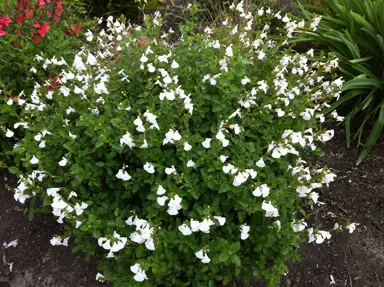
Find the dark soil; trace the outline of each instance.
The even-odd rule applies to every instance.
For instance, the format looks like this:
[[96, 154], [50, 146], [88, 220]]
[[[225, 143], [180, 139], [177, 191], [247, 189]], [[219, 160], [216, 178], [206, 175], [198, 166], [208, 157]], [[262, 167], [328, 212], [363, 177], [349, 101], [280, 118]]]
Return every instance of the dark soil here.
[[[95, 280], [97, 272], [94, 261], [90, 263], [85, 260], [85, 256], [79, 253], [73, 254], [70, 247], [54, 246], [50, 245], [50, 240], [55, 234], [59, 235], [63, 233], [61, 225], [57, 223], [51, 215], [39, 215], [33, 221], [29, 221], [25, 212], [24, 206], [15, 202], [12, 192], [6, 189], [5, 185], [16, 187], [16, 180], [4, 170], [0, 170], [0, 261], [0, 287], [73, 287], [77, 286], [88, 287], [106, 286], [105, 284], [99, 283]], [[18, 243], [16, 247], [10, 247], [6, 249], [3, 245], [4, 241], [8, 243], [16, 239]], [[10, 266], [13, 262], [12, 271], [10, 273]]]
[[[328, 222], [327, 228], [337, 222], [341, 224], [348, 220], [360, 224], [354, 233], [350, 234], [346, 231], [339, 233], [334, 233], [330, 243], [316, 246], [311, 244], [303, 245], [301, 249], [302, 259], [301, 263], [291, 264], [288, 274], [283, 278], [281, 286], [287, 287], [294, 286], [329, 286], [331, 282], [330, 276], [333, 276], [335, 282], [333, 286], [368, 287], [379, 287], [384, 286], [384, 143], [382, 139], [362, 164], [358, 166], [355, 165], [359, 155], [359, 148], [345, 148], [345, 134], [343, 129], [337, 128], [336, 136], [325, 148], [326, 155], [318, 161], [323, 166], [325, 165], [335, 170], [339, 178], [327, 188], [322, 189], [320, 200], [326, 204], [313, 220], [315, 222]], [[317, 228], [325, 228], [318, 224]]]
[[[360, 224], [354, 234], [350, 234], [346, 231], [334, 234], [329, 244], [317, 245], [308, 244], [301, 247], [302, 262], [290, 265], [289, 272], [282, 279], [281, 287], [330, 286], [332, 274], [335, 281], [331, 286], [376, 287], [384, 286], [384, 144], [377, 145], [366, 160], [359, 167], [354, 166], [360, 150], [354, 148], [346, 149], [343, 130], [338, 129], [335, 139], [328, 144], [325, 156], [319, 160], [321, 164], [334, 169], [339, 177], [329, 188], [321, 189], [321, 200], [327, 204], [314, 216], [314, 222], [325, 222], [326, 226], [316, 226], [320, 228], [333, 226], [334, 222], [344, 223], [347, 219]], [[49, 242], [53, 235], [62, 233], [61, 226], [50, 216], [39, 216], [30, 223], [23, 211], [23, 207], [15, 203], [11, 192], [5, 189], [5, 185], [15, 186], [15, 180], [3, 170], [0, 174], [0, 194], [2, 199], [0, 203], [0, 248], [3, 265], [0, 261], [0, 287], [67, 287], [82, 286], [87, 287], [106, 286], [95, 281], [96, 272], [96, 262], [86, 262], [83, 255], [72, 254], [69, 247], [52, 247]], [[18, 246], [6, 249], [2, 245], [4, 241], [9, 242], [18, 238]], [[13, 262], [13, 271], [11, 272], [8, 263]], [[258, 282], [255, 286], [264, 287], [264, 283]]]

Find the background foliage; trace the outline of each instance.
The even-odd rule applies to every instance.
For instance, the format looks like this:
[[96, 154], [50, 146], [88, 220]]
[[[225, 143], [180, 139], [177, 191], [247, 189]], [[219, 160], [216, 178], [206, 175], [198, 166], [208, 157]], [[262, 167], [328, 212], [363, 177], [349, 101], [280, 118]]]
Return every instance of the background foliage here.
[[[351, 126], [360, 125], [355, 137], [360, 145], [364, 146], [357, 163], [358, 165], [365, 158], [380, 136], [384, 123], [384, 102], [383, 98], [384, 86], [384, 0], [379, 0], [324, 0], [324, 8], [313, 6], [302, 6], [302, 11], [304, 18], [309, 20], [320, 15], [322, 19], [316, 31], [309, 30], [304, 32], [300, 39], [295, 39], [301, 42], [321, 43], [321, 48], [327, 48], [340, 58], [342, 67], [339, 71], [348, 81], [343, 88], [344, 93], [340, 100], [333, 104], [329, 111], [343, 105], [349, 110], [345, 123], [347, 133], [347, 143], [349, 147], [351, 140]], [[370, 129], [369, 137], [364, 141], [364, 132]], [[308, 11], [315, 11], [319, 14], [314, 14]]]

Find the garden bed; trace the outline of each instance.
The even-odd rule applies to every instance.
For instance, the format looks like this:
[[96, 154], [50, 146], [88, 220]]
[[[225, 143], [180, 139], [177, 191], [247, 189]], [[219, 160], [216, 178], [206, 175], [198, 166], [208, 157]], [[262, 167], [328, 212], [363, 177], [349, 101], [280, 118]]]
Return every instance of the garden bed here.
[[[329, 286], [332, 274], [335, 281], [334, 286], [383, 286], [384, 278], [384, 174], [383, 170], [384, 144], [377, 145], [370, 155], [359, 167], [354, 167], [360, 151], [356, 148], [346, 149], [344, 138], [344, 131], [339, 128], [334, 139], [328, 144], [325, 157], [320, 160], [338, 173], [338, 180], [329, 187], [321, 190], [321, 200], [326, 203], [321, 211], [317, 213], [314, 220], [319, 219], [326, 223], [343, 222], [347, 219], [360, 223], [355, 233], [350, 235], [346, 231], [337, 234], [333, 232], [333, 237], [329, 244], [317, 245], [303, 245], [301, 250], [303, 261], [289, 266], [290, 270], [282, 281], [281, 286]], [[84, 256], [78, 253], [72, 254], [69, 247], [52, 247], [49, 242], [54, 234], [62, 234], [61, 225], [57, 224], [52, 216], [39, 216], [31, 223], [23, 213], [23, 206], [17, 204], [13, 199], [12, 193], [6, 190], [5, 185], [15, 186], [15, 179], [2, 169], [0, 175], [0, 190], [2, 198], [0, 205], [0, 244], [18, 239], [17, 246], [6, 249], [1, 245], [1, 256], [3, 263], [0, 268], [0, 287], [54, 286], [58, 287], [91, 286], [107, 286], [96, 281], [96, 262], [87, 263]], [[13, 263], [12, 273], [8, 264]], [[254, 286], [264, 286], [261, 282]]]

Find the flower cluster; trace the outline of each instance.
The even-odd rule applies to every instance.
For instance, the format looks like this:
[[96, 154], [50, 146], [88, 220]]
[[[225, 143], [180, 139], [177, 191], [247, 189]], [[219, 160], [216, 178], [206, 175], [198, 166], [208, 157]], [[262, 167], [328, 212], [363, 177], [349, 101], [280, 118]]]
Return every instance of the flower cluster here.
[[[254, 14], [245, 10], [241, 2], [233, 7], [245, 25], [237, 25], [227, 18], [222, 25], [196, 29], [194, 14], [196, 7], [192, 6], [185, 11], [193, 15], [180, 27], [181, 37], [175, 41], [173, 30], [164, 31], [160, 14], [146, 17], [146, 28], [127, 25], [109, 17], [105, 28], [98, 35], [87, 30], [86, 39], [100, 49], [95, 51], [84, 48], [74, 56], [73, 63], [61, 62], [59, 54], [54, 58], [35, 57], [48, 68], [60, 65], [61, 71], [56, 81], [35, 84], [32, 93], [19, 96], [17, 104], [34, 116], [7, 127], [4, 133], [13, 140], [16, 128], [24, 129], [25, 135], [14, 147], [14, 153], [31, 176], [22, 175], [14, 197], [22, 202], [31, 197], [43, 198], [44, 205], [69, 227], [66, 235], [74, 235], [80, 248], [89, 254], [100, 254], [100, 266], [105, 272], [99, 279], [114, 279], [129, 287], [148, 279], [160, 285], [181, 285], [188, 278], [204, 287], [212, 278], [228, 282], [239, 273], [247, 280], [263, 273], [267, 282], [277, 282], [283, 268], [282, 262], [297, 256], [297, 246], [304, 240], [321, 243], [330, 238], [330, 234], [306, 223], [303, 217], [303, 204], [315, 208], [319, 203], [316, 189], [333, 181], [336, 176], [326, 168], [310, 165], [301, 158], [319, 152], [318, 144], [332, 139], [333, 131], [320, 128], [327, 102], [339, 96], [342, 79], [334, 79], [330, 67], [337, 65], [337, 59], [310, 61], [306, 54], [290, 51], [283, 46], [290, 33], [287, 20], [266, 7]], [[270, 35], [271, 25], [276, 22], [287, 29], [283, 41]]]
[[18, 36], [23, 37], [27, 30], [31, 30], [31, 28], [27, 27], [29, 22], [33, 23], [31, 34], [35, 42], [38, 43], [47, 35], [51, 27], [49, 23], [52, 22], [59, 22], [64, 9], [61, 1], [57, 0], [39, 0], [35, 1], [29, 0], [18, 0], [18, 3], [11, 14], [3, 16], [0, 15], [0, 36], [6, 36], [9, 24], [12, 23], [16, 26], [10, 30], [12, 31], [15, 29]]

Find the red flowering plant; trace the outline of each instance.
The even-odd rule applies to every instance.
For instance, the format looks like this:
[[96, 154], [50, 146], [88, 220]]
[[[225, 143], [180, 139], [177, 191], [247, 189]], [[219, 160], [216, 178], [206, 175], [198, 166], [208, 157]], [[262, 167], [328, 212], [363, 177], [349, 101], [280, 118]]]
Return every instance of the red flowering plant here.
[[[45, 63], [36, 61], [36, 56], [52, 58], [60, 51], [59, 64], [73, 58], [73, 54], [83, 45], [82, 34], [83, 28], [88, 22], [83, 19], [81, 24], [78, 15], [71, 5], [67, 10], [66, 4], [59, 0], [2, 0], [0, 4], [0, 126], [0, 149], [7, 150], [3, 145], [8, 144], [13, 144], [3, 138], [4, 132], [17, 121], [20, 121], [20, 108], [19, 101], [23, 94], [29, 94], [33, 89], [35, 82], [48, 81], [48, 76], [57, 77], [60, 72], [60, 65], [56, 65], [55, 68], [39, 69]], [[0, 166], [4, 157], [0, 155]]]

